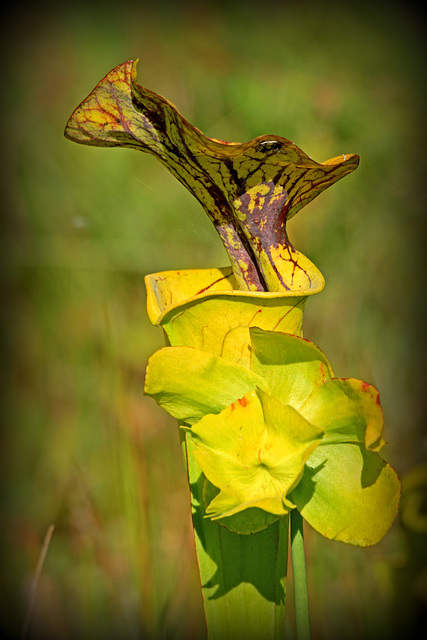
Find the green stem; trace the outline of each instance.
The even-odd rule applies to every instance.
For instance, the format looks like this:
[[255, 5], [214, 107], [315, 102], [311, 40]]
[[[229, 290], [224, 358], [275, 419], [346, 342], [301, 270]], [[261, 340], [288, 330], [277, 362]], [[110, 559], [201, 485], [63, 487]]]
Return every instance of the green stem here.
[[180, 430], [183, 452], [187, 467], [192, 497], [194, 531], [208, 638], [210, 640], [236, 640], [241, 638], [245, 640], [283, 640], [285, 629], [285, 599], [289, 530], [288, 516], [284, 516], [264, 530], [252, 535], [241, 535], [230, 531], [205, 516], [203, 497], [204, 477], [194, 455], [194, 444], [185, 437], [185, 432]]
[[291, 511], [290, 518], [291, 551], [292, 559], [295, 607], [296, 635], [296, 640], [310, 640], [310, 631], [309, 608], [307, 582], [304, 547], [303, 526], [303, 518], [296, 508]]

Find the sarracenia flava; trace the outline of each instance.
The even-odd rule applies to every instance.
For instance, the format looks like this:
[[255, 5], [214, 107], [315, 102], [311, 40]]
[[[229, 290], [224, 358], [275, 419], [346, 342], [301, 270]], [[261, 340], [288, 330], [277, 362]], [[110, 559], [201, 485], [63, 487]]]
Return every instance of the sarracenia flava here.
[[[283, 636], [289, 514], [304, 518], [315, 529], [328, 538], [360, 546], [375, 545], [389, 530], [398, 509], [400, 485], [396, 472], [378, 455], [384, 443], [382, 412], [376, 387], [359, 380], [335, 378], [330, 364], [320, 349], [302, 337], [302, 317], [307, 297], [321, 291], [325, 281], [317, 268], [288, 241], [286, 221], [333, 183], [357, 168], [359, 157], [349, 153], [318, 164], [289, 140], [268, 134], [246, 143], [229, 143], [210, 138], [186, 121], [169, 101], [136, 83], [136, 63], [128, 60], [111, 71], [73, 113], [64, 131], [68, 139], [88, 145], [127, 147], [154, 154], [201, 203], [221, 237], [232, 264], [229, 268], [156, 273], [146, 277], [148, 315], [154, 324], [163, 327], [168, 345], [150, 357], [144, 391], [179, 421], [182, 446], [191, 491], [194, 529], [209, 638], [278, 638]], [[307, 612], [296, 614], [300, 638], [308, 635]], [[294, 553], [294, 580], [299, 580], [298, 562], [305, 562]]]

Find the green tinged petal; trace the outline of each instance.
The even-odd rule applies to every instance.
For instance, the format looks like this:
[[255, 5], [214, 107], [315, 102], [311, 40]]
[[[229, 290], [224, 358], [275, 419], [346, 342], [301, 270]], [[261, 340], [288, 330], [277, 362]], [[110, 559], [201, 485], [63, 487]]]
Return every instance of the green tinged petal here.
[[319, 348], [309, 341], [294, 335], [270, 331], [263, 331], [257, 328], [250, 328], [252, 349], [251, 358], [251, 369], [266, 381], [272, 395], [280, 399], [283, 404], [288, 404], [298, 410], [316, 386], [321, 385], [333, 375], [329, 362]]
[[321, 445], [346, 442], [364, 444], [367, 449], [377, 451], [385, 444], [382, 437], [383, 423], [383, 417], [377, 389], [373, 386], [356, 379], [333, 379], [326, 381], [324, 385], [317, 386], [299, 409], [300, 413], [308, 420], [319, 427], [325, 429], [325, 436]]
[[376, 544], [387, 533], [397, 512], [400, 496], [400, 483], [396, 473], [378, 454], [366, 450], [363, 445], [343, 443], [320, 446], [309, 457], [303, 477], [290, 496], [300, 512], [310, 525], [327, 538], [365, 547]]
[[240, 365], [229, 363], [210, 353], [189, 347], [165, 347], [158, 351], [149, 359], [145, 383], [145, 394], [154, 398], [159, 405], [180, 421], [192, 424], [207, 414], [217, 414], [233, 402], [258, 386], [267, 391], [266, 383], [258, 376]]

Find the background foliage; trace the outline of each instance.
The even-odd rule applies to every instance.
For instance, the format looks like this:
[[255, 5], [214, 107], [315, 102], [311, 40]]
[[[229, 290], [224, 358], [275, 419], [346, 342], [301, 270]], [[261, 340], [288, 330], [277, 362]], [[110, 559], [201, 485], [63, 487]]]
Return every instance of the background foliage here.
[[[327, 284], [324, 293], [307, 303], [305, 335], [323, 349], [339, 377], [359, 377], [379, 387], [386, 421], [386, 456], [404, 478], [416, 472], [426, 455], [425, 406], [422, 359], [425, 353], [423, 274], [424, 230], [424, 34], [410, 4], [284, 2], [125, 3], [62, 4], [8, 9], [3, 34], [2, 168], [3, 214], [1, 219], [3, 414], [1, 474], [1, 620], [15, 638], [23, 624], [30, 585], [46, 530], [51, 523], [55, 529], [38, 586], [28, 638], [199, 638], [204, 628], [190, 523], [189, 498], [175, 423], [141, 392], [148, 355], [164, 344], [161, 332], [148, 324], [142, 276], [156, 270], [226, 265], [226, 255], [201, 207], [153, 157], [128, 151], [85, 148], [66, 141], [61, 134], [71, 112], [109, 70], [127, 59], [140, 57], [138, 82], [170, 99], [187, 119], [211, 136], [241, 142], [266, 133], [286, 136], [319, 162], [348, 151], [361, 155], [360, 169], [314, 201], [289, 224], [290, 240], [324, 272]], [[426, 603], [425, 515], [419, 514], [420, 493], [414, 502], [403, 493], [409, 506], [380, 545], [364, 551], [328, 542], [307, 528], [313, 638], [411, 637]]]

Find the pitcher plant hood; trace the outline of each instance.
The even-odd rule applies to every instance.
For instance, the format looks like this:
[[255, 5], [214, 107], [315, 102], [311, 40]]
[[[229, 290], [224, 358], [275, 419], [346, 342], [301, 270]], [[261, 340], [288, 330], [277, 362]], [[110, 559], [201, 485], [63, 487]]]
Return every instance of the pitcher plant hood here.
[[323, 191], [357, 167], [360, 158], [354, 154], [344, 154], [321, 163], [314, 161], [290, 140], [274, 135], [263, 135], [245, 143], [227, 142], [208, 137], [182, 117], [173, 104], [156, 93], [137, 84], [136, 61], [129, 60], [110, 71], [73, 113], [66, 126], [65, 136], [71, 140], [89, 145], [113, 147], [127, 147], [152, 154], [198, 199], [212, 221], [220, 236], [228, 253], [239, 289], [279, 291], [295, 288], [294, 279], [309, 280], [304, 261], [289, 241], [286, 229], [286, 222]]

